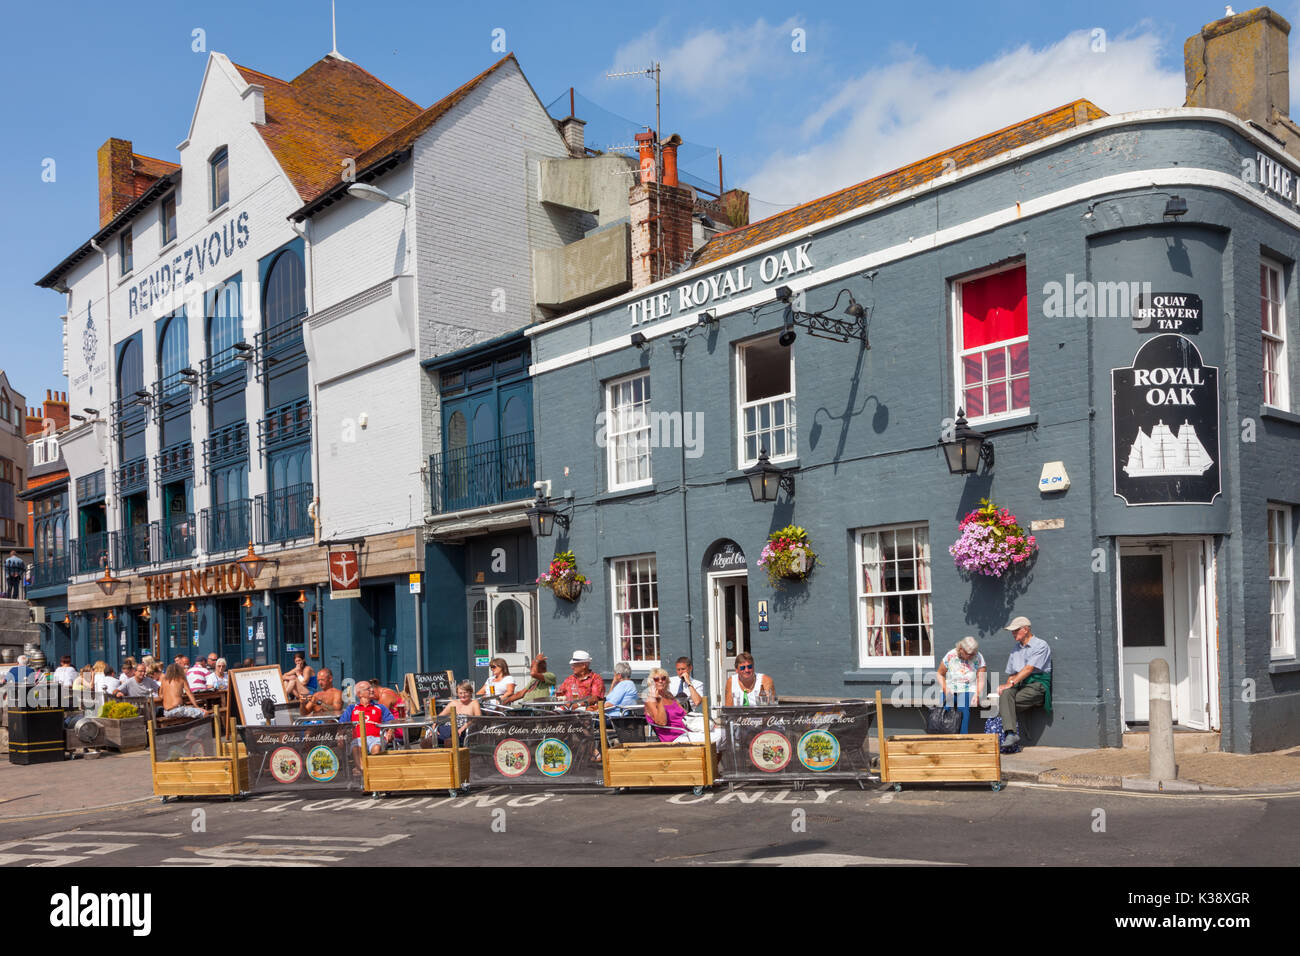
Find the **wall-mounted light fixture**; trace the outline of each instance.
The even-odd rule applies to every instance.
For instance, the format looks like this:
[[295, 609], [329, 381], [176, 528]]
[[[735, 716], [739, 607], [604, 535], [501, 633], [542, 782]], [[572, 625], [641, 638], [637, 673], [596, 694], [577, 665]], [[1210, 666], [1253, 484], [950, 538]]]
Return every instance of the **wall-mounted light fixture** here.
[[698, 314], [697, 323], [698, 327], [706, 327], [719, 321], [715, 312], [709, 311], [703, 311]]
[[380, 188], [364, 183], [352, 183], [347, 190], [348, 195], [363, 200], [380, 204], [393, 202], [409, 209], [410, 203], [406, 198], [392, 196]]
[[964, 416], [964, 409], [958, 408], [953, 440], [941, 443], [951, 474], [965, 475], [977, 472], [980, 461], [984, 462], [988, 468], [992, 468], [994, 463], [994, 450], [992, 444], [986, 441], [985, 435], [970, 428]]
[[763, 447], [760, 451], [756, 464], [744, 472], [754, 502], [776, 502], [780, 490], [784, 489], [791, 498], [794, 494], [794, 469], [784, 469], [778, 468], [770, 463], [767, 449]]
[[179, 375], [182, 382], [189, 386], [197, 385], [199, 381], [199, 373], [193, 368], [187, 367], [180, 370]]
[[[784, 347], [790, 347], [796, 339], [795, 325], [806, 328], [810, 335], [846, 343], [853, 339], [859, 340], [866, 349], [870, 349], [867, 328], [868, 309], [856, 301], [849, 289], [841, 289], [829, 309], [813, 312], [803, 312], [792, 306], [793, 295], [789, 286], [782, 286], [775, 289], [776, 301], [786, 304], [783, 330], [777, 342]], [[848, 295], [848, 304], [842, 312], [853, 321], [846, 321], [828, 314], [837, 307], [844, 295]]]
[[105, 557], [102, 562], [104, 573], [96, 582], [104, 596], [111, 596], [119, 585], [123, 583], [123, 579], [117, 578], [113, 576], [109, 567], [107, 557]]
[[554, 507], [550, 495], [551, 483], [548, 479], [534, 482], [536, 496], [533, 506], [526, 513], [534, 537], [549, 537], [553, 534], [556, 523], [567, 532], [570, 525], [569, 514], [561, 512]]
[[1176, 220], [1188, 213], [1188, 206], [1186, 200], [1176, 195], [1171, 195], [1167, 201], [1163, 214], [1164, 218], [1168, 220]]
[[253, 543], [250, 539], [248, 546], [248, 553], [235, 561], [242, 570], [255, 580], [260, 574], [264, 566], [269, 563], [279, 563], [274, 559], [267, 559], [260, 556], [255, 552]]
[[630, 339], [630, 344], [640, 350], [644, 350], [647, 342], [647, 337], [642, 333], [638, 331], [631, 334]]

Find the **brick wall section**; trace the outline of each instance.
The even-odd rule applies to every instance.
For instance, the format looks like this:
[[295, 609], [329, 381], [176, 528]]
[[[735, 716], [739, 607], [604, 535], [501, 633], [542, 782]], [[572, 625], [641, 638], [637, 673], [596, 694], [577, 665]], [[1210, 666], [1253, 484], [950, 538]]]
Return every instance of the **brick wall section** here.
[[630, 217], [632, 225], [632, 262], [633, 288], [640, 288], [673, 273], [691, 258], [692, 247], [692, 221], [694, 202], [691, 191], [687, 188], [662, 185], [656, 183], [638, 184], [630, 190]]

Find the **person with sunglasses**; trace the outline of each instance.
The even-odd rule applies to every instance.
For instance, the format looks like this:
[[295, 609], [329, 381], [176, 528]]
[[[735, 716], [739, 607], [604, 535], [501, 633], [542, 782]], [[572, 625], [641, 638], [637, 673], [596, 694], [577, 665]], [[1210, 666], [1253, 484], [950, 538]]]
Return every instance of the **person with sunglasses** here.
[[735, 659], [735, 674], [728, 678], [724, 702], [732, 706], [752, 706], [777, 703], [772, 677], [757, 672], [753, 656], [747, 652], [741, 652]]
[[666, 670], [656, 667], [649, 674], [648, 687], [645, 700], [645, 719], [652, 727], [660, 742], [668, 743], [676, 740], [686, 732], [684, 707], [668, 692], [669, 676]]

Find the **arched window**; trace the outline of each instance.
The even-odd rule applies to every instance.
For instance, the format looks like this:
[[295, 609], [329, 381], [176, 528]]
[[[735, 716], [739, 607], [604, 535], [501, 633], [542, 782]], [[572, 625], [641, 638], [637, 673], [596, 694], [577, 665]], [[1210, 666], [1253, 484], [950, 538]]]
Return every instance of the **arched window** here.
[[212, 155], [210, 162], [210, 189], [211, 209], [215, 210], [228, 203], [230, 195], [229, 182], [229, 161], [227, 148], [223, 147]]
[[118, 398], [124, 398], [143, 388], [143, 374], [142, 351], [139, 339], [133, 338], [123, 345], [119, 356], [118, 365]]
[[187, 323], [184, 311], [168, 320], [162, 335], [159, 352], [159, 374], [161, 379], [167, 381], [166, 389], [168, 394], [185, 390], [187, 386], [178, 378], [173, 378], [179, 372], [188, 366], [188, 346]]
[[243, 339], [241, 300], [241, 277], [237, 274], [208, 295], [207, 310], [208, 317], [207, 346], [209, 359], [214, 359], [213, 372], [218, 373], [236, 364], [238, 360], [231, 347]]
[[273, 329], [290, 320], [306, 313], [305, 286], [305, 272], [301, 257], [292, 249], [286, 249], [277, 254], [267, 271], [264, 285], [262, 309], [264, 329]]

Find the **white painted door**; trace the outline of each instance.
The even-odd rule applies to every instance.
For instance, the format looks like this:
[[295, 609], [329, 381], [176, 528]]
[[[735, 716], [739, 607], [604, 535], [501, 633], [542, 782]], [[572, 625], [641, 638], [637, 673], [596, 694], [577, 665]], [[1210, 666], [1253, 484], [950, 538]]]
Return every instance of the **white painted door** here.
[[534, 611], [535, 591], [497, 591], [488, 591], [488, 637], [489, 657], [502, 657], [509, 667], [510, 673], [518, 679], [528, 674], [530, 660], [536, 652], [536, 627]]
[[743, 651], [751, 652], [747, 575], [709, 575], [708, 582], [710, 595], [709, 612], [710, 653], [708, 690], [712, 706], [722, 704], [722, 694], [727, 679], [734, 671], [735, 656]]
[[1176, 680], [1178, 675], [1174, 614], [1174, 585], [1171, 548], [1168, 544], [1122, 545], [1120, 577], [1121, 672], [1124, 683], [1124, 720], [1144, 722], [1149, 719], [1148, 666], [1153, 659], [1164, 658], [1169, 665], [1171, 680]]

